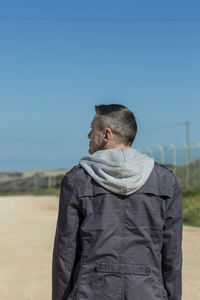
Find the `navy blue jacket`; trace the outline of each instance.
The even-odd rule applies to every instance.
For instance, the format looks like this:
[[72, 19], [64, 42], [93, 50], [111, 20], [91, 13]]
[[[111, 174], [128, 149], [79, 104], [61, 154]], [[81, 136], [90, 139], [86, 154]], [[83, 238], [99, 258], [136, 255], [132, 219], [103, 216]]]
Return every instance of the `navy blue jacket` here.
[[52, 267], [52, 300], [181, 300], [182, 288], [182, 200], [180, 188], [173, 173], [165, 167], [155, 163], [152, 173], [144, 185], [136, 192], [128, 196], [115, 194], [103, 188], [97, 183], [79, 166], [75, 167], [63, 177], [61, 185], [57, 225], [54, 243]]

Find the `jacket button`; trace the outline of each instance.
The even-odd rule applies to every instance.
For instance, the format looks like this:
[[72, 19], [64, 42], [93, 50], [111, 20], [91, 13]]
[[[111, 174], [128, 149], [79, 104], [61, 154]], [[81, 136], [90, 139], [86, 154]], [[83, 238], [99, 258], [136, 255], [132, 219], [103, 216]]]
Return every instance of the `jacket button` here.
[[150, 267], [146, 267], [145, 270], [145, 272], [148, 276], [151, 272], [151, 271]]

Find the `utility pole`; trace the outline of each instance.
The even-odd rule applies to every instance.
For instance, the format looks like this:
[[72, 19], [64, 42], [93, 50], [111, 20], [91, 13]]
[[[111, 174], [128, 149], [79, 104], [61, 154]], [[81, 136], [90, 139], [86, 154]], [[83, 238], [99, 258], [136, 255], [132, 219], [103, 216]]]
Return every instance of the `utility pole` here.
[[187, 121], [183, 123], [186, 125], [186, 187], [189, 187], [190, 175], [190, 123], [191, 122]]
[[[197, 186], [200, 186], [200, 155], [197, 161], [198, 163], [198, 177]], [[200, 151], [200, 141], [196, 141], [196, 143]]]

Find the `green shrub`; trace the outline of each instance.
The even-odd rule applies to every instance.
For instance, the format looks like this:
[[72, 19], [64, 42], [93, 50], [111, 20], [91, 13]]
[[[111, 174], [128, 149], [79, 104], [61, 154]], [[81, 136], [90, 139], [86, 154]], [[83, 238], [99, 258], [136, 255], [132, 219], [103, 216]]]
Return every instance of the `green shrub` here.
[[183, 223], [186, 225], [196, 226], [200, 226], [200, 191], [192, 189], [193, 190], [188, 190], [184, 189], [186, 190], [182, 190], [183, 200]]

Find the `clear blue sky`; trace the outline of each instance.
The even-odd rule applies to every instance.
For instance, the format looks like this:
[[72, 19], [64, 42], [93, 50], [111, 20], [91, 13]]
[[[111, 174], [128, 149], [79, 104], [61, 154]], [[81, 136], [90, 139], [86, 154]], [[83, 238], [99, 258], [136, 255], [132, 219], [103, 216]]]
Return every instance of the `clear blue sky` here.
[[200, 1], [170, 0], [166, 1], [156, 0], [119, 1], [115, 0], [45, 1], [13, 1], [6, 0], [0, 3], [0, 116], [0, 171], [15, 171], [35, 169], [70, 168], [77, 163], [81, 157], [88, 154], [88, 140], [87, 136], [94, 113], [94, 105], [116, 103], [125, 105], [135, 113], [138, 123], [139, 130], [134, 146], [141, 149], [148, 147], [156, 148], [158, 144], [165, 146], [172, 143], [181, 148], [185, 138], [185, 128], [184, 121], [190, 121], [191, 145], [200, 138]]

